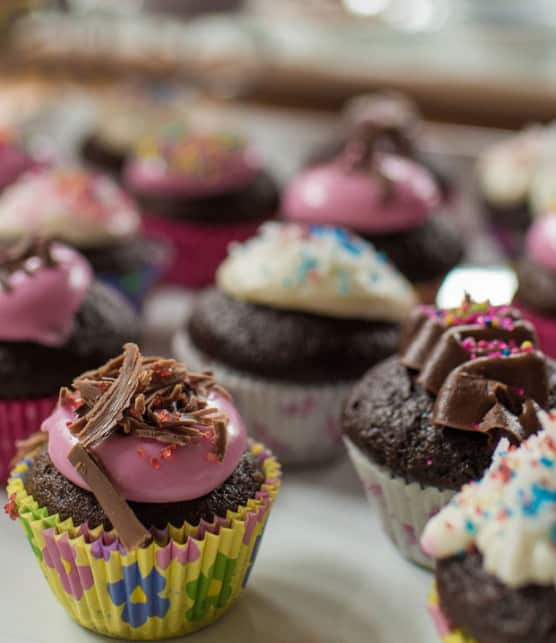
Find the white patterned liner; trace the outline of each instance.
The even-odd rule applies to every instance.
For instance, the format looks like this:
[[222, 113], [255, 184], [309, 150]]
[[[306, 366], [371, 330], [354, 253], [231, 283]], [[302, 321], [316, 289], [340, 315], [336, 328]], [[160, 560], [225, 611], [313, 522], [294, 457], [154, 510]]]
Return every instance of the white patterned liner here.
[[192, 368], [212, 370], [217, 381], [233, 395], [234, 401], [244, 420], [251, 437], [264, 442], [275, 454], [283, 464], [296, 465], [315, 464], [329, 460], [342, 453], [341, 436], [341, 416], [343, 405], [354, 383], [348, 382], [320, 385], [288, 384], [246, 374], [211, 359], [196, 349], [185, 332], [179, 331], [174, 338], [173, 345], [174, 355]]
[[449, 502], [456, 492], [448, 490], [441, 490], [435, 487], [424, 487], [416, 483], [408, 483], [402, 478], [393, 476], [383, 468], [375, 464], [348, 438], [344, 437], [346, 447], [365, 490], [368, 500], [372, 507], [378, 509], [385, 529], [389, 537], [403, 555], [418, 564], [429, 569], [434, 569], [434, 561], [423, 552], [419, 544], [420, 537], [428, 520]]

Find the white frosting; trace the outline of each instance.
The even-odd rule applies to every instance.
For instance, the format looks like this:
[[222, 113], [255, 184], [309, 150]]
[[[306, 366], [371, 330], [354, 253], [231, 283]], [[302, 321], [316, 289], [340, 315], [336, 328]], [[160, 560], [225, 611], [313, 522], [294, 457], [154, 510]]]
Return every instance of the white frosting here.
[[481, 552], [485, 569], [511, 587], [518, 587], [529, 584], [551, 585], [556, 583], [556, 417], [543, 414], [542, 420], [545, 430], [531, 437], [518, 448], [510, 448], [507, 440], [501, 440], [491, 465], [480, 482], [466, 485], [442, 511], [430, 520], [425, 529], [421, 544], [426, 553], [437, 559], [451, 556], [475, 547]]
[[122, 241], [138, 233], [140, 229], [140, 217], [134, 205], [116, 183], [106, 176], [72, 168], [56, 168], [27, 175], [5, 190], [0, 199], [0, 241], [10, 241], [31, 234], [47, 238], [53, 238], [81, 248], [94, 247]]
[[376, 252], [371, 244], [341, 229], [321, 226], [304, 227], [296, 224], [269, 223], [262, 226], [257, 236], [242, 244], [234, 244], [227, 259], [221, 265], [217, 274], [217, 283], [221, 289], [234, 298], [282, 309], [295, 310], [343, 318], [401, 321], [405, 319], [416, 302], [416, 296], [409, 282], [390, 265], [383, 256]]
[[527, 200], [530, 188], [543, 152], [545, 132], [542, 127], [531, 127], [511, 138], [501, 142], [491, 147], [484, 153], [479, 162], [478, 174], [482, 192], [486, 199], [495, 206], [506, 207], [517, 205]]

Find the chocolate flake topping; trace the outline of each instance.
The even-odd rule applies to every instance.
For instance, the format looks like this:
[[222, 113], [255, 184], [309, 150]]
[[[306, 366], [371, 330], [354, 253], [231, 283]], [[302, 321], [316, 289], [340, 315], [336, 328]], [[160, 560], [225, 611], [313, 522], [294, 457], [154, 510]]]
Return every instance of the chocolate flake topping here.
[[73, 391], [63, 388], [60, 393], [60, 404], [72, 404], [79, 418], [68, 427], [80, 441], [69, 454], [70, 461], [89, 485], [116, 529], [124, 545], [129, 548], [141, 546], [147, 542], [150, 536], [115, 489], [94, 450], [115, 433], [156, 440], [173, 448], [185, 447], [202, 438], [212, 439], [215, 459], [221, 461], [225, 455], [228, 417], [217, 408], [209, 405], [208, 397], [211, 391], [225, 392], [216, 385], [211, 373], [190, 373], [185, 366], [172, 359], [154, 357], [144, 358], [135, 344], [125, 344], [123, 353], [98, 369], [87, 372], [74, 380]]
[[[0, 249], [0, 288], [6, 291], [10, 291], [11, 287], [9, 279], [14, 272], [22, 270], [28, 274], [32, 274], [39, 266], [54, 267], [56, 263], [51, 253], [51, 241], [40, 239], [25, 238], [10, 246]], [[36, 267], [30, 268], [28, 264], [28, 260], [35, 257], [38, 258], [39, 262]]]

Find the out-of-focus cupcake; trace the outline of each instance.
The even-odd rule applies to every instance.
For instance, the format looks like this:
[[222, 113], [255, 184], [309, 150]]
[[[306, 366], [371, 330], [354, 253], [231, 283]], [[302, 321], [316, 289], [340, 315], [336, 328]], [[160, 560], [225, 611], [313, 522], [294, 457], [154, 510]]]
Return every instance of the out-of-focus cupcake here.
[[284, 463], [303, 464], [325, 461], [341, 453], [339, 421], [343, 402], [353, 382], [371, 365], [397, 351], [401, 323], [409, 313], [416, 298], [408, 282], [363, 240], [341, 229], [291, 224], [267, 223], [252, 240], [234, 246], [217, 273], [217, 288], [206, 292], [197, 302], [185, 329], [177, 334], [174, 346], [178, 357], [202, 368], [210, 368], [233, 395], [252, 435], [268, 444]]
[[447, 310], [424, 307], [416, 308], [405, 329], [401, 354], [390, 358], [371, 369], [351, 392], [342, 417], [346, 445], [372, 505], [378, 508], [389, 537], [405, 556], [424, 566], [431, 566], [431, 561], [419, 548], [419, 538], [428, 519], [446, 504], [462, 485], [479, 478], [489, 465], [498, 440], [504, 435], [516, 444], [538, 429], [537, 408], [553, 408], [556, 401], [556, 364], [537, 349], [536, 333], [530, 323], [521, 320], [518, 311], [507, 306], [496, 307], [466, 299], [460, 308]]
[[12, 130], [0, 128], [0, 193], [25, 172], [30, 170], [38, 166], [38, 162], [27, 152], [18, 140], [17, 135]]
[[114, 354], [124, 341], [137, 339], [137, 324], [135, 315], [126, 302], [111, 289], [93, 280], [93, 274], [87, 261], [73, 249], [57, 243], [42, 242], [38, 243], [24, 242], [0, 251], [0, 480], [6, 479], [10, 459], [15, 454], [15, 442], [38, 430], [41, 422], [54, 406], [60, 386], [84, 370], [91, 368]]
[[308, 159], [308, 165], [320, 164], [333, 159], [341, 152], [354, 130], [359, 131], [368, 127], [378, 129], [381, 135], [381, 147], [386, 151], [409, 158], [429, 171], [434, 177], [444, 202], [450, 202], [455, 191], [454, 180], [448, 171], [431, 160], [430, 156], [423, 151], [420, 139], [421, 135], [422, 117], [415, 102], [407, 95], [396, 91], [379, 91], [368, 94], [359, 95], [347, 101], [341, 113], [342, 126], [340, 135], [313, 151]]
[[125, 171], [125, 183], [143, 209], [145, 229], [151, 234], [171, 242], [175, 250], [173, 263], [166, 275], [167, 281], [191, 287], [202, 287], [212, 283], [217, 265], [225, 258], [228, 244], [232, 241], [241, 241], [253, 235], [261, 223], [275, 215], [278, 207], [278, 188], [259, 156], [245, 138], [235, 133], [187, 131], [181, 136], [145, 138], [138, 146]]
[[438, 213], [441, 200], [439, 191], [431, 174], [412, 160], [384, 148], [382, 129], [366, 126], [351, 137], [335, 159], [304, 169], [287, 187], [283, 195], [282, 212], [285, 219], [299, 222], [345, 226], [363, 236], [379, 250], [385, 252], [393, 263], [416, 288], [424, 302], [433, 303], [439, 285], [445, 274], [462, 260], [463, 248], [461, 237], [449, 217]]
[[142, 356], [135, 344], [125, 344], [123, 354], [73, 380], [71, 388], [62, 388], [57, 406], [43, 424], [43, 440], [34, 436], [24, 460], [15, 468], [8, 483], [8, 513], [20, 521], [46, 579], [58, 600], [79, 624], [98, 633], [128, 640], [156, 640], [187, 634], [213, 623], [233, 605], [247, 581], [258, 551], [265, 524], [280, 482], [280, 466], [263, 446], [248, 441], [243, 422], [227, 393], [207, 374], [195, 373], [171, 359]]
[[556, 560], [554, 553], [556, 498], [556, 424], [554, 418], [542, 415], [545, 430], [531, 437], [516, 450], [505, 440], [501, 442], [490, 467], [479, 482], [465, 486], [449, 505], [428, 523], [421, 541], [424, 550], [436, 560], [436, 590], [431, 598], [430, 611], [441, 639], [447, 643], [551, 643], [556, 629], [555, 601]]
[[78, 249], [90, 262], [98, 278], [119, 290], [137, 307], [157, 280], [166, 264], [165, 252], [160, 243], [144, 238], [141, 228], [141, 218], [134, 204], [120, 187], [108, 176], [75, 168], [51, 168], [23, 176], [0, 196], [0, 244], [11, 242], [29, 235], [62, 241]]

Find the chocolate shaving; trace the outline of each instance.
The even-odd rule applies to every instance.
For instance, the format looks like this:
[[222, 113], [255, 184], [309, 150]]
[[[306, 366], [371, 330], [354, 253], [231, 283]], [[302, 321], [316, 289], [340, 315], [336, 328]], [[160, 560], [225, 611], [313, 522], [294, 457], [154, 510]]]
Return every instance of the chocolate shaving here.
[[28, 438], [24, 440], [19, 440], [15, 442], [16, 449], [16, 453], [10, 462], [9, 466], [10, 470], [25, 458], [32, 457], [48, 442], [48, 434], [44, 432], [36, 432]]
[[71, 463], [84, 481], [89, 485], [106, 514], [118, 532], [118, 536], [125, 547], [129, 550], [144, 546], [149, 543], [152, 537], [149, 532], [137, 518], [131, 508], [118, 492], [97, 460], [82, 444], [78, 443], [71, 449], [68, 458]]
[[[0, 288], [8, 292], [11, 290], [10, 278], [13, 273], [22, 270], [30, 276], [40, 266], [52, 268], [57, 264], [52, 256], [51, 249], [51, 242], [43, 239], [37, 239], [26, 237], [8, 247], [0, 248]], [[39, 265], [33, 270], [28, 270], [27, 261], [34, 257], [39, 258]]]

